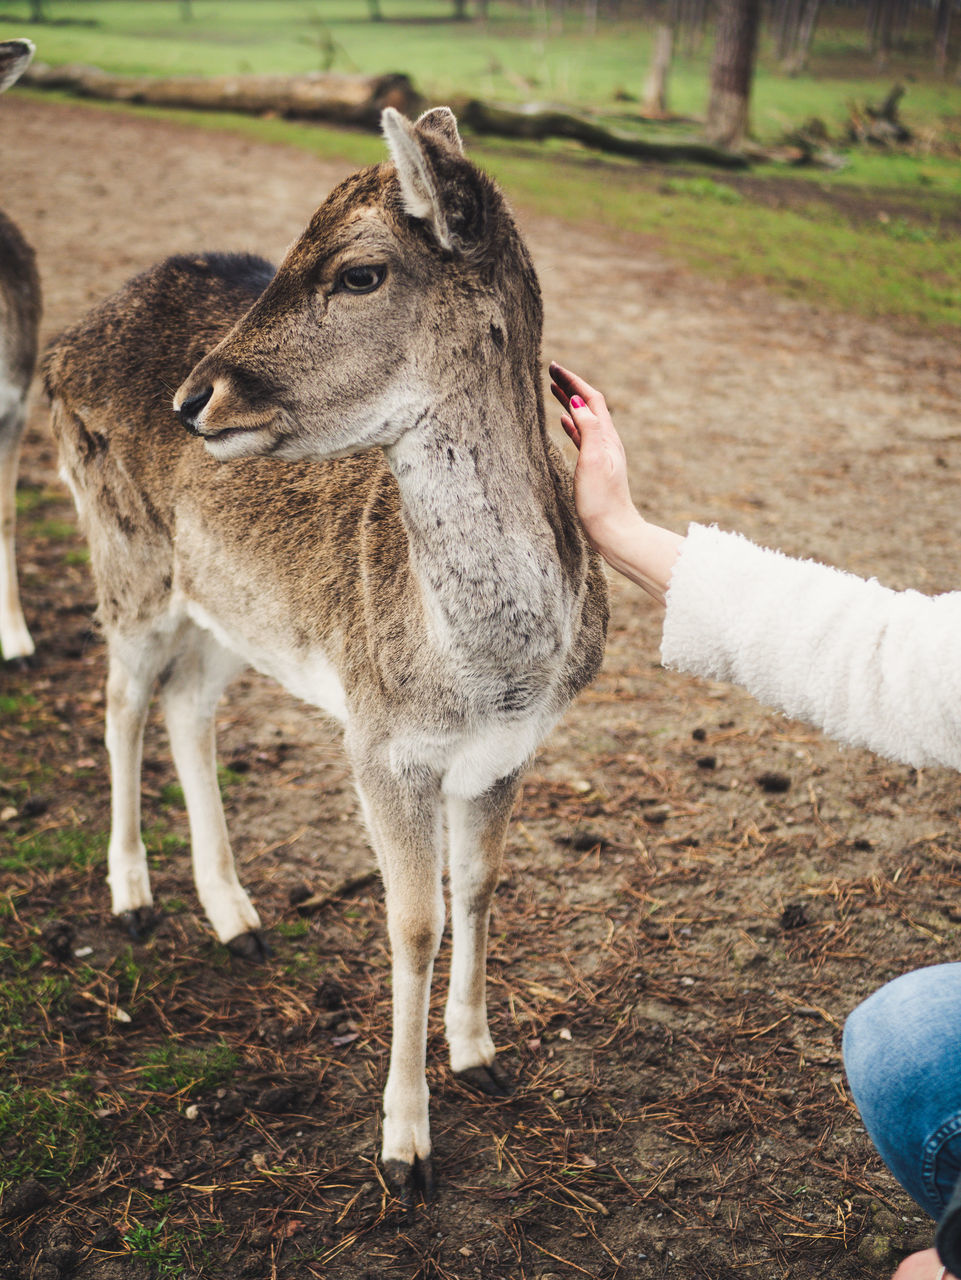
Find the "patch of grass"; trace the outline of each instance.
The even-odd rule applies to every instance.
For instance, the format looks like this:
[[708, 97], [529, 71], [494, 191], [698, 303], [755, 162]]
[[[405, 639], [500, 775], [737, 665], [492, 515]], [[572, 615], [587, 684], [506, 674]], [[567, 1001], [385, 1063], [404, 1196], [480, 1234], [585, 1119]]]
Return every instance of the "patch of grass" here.
[[0, 854], [0, 870], [30, 872], [40, 869], [55, 870], [67, 867], [87, 868], [105, 862], [107, 839], [105, 833], [91, 833], [78, 828], [60, 828], [26, 835], [9, 843]]
[[714, 200], [726, 204], [738, 204], [744, 200], [744, 196], [736, 188], [707, 177], [698, 177], [694, 178], [670, 178], [661, 184], [660, 190], [667, 194], [687, 196], [701, 200]]
[[18, 485], [15, 497], [17, 515], [22, 519], [29, 516], [36, 511], [44, 506], [63, 501], [62, 495], [53, 490], [38, 486]]
[[123, 1241], [132, 1256], [148, 1264], [157, 1277], [178, 1277], [186, 1274], [187, 1264], [185, 1253], [188, 1238], [181, 1230], [168, 1227], [168, 1220], [166, 1216], [157, 1223], [151, 1225], [135, 1221], [123, 1237]]
[[309, 921], [301, 919], [286, 921], [277, 921], [271, 927], [271, 932], [276, 936], [294, 940], [301, 939], [307, 936], [309, 932]]
[[23, 1080], [19, 1087], [0, 1093], [0, 1147], [4, 1186], [31, 1176], [41, 1180], [65, 1181], [78, 1169], [100, 1156], [110, 1145], [109, 1135], [94, 1113], [89, 1082], [85, 1076], [67, 1076], [53, 1089], [31, 1086]]
[[206, 1046], [189, 1046], [176, 1041], [167, 1041], [149, 1051], [141, 1067], [140, 1077], [145, 1088], [158, 1093], [188, 1096], [195, 1093], [208, 1091], [224, 1084], [233, 1077], [239, 1064], [239, 1057], [223, 1039]]
[[51, 517], [43, 519], [35, 519], [29, 522], [28, 527], [30, 536], [36, 539], [44, 541], [67, 541], [73, 539], [77, 534], [76, 526], [72, 522], [65, 520]]
[[37, 1043], [36, 1027], [38, 1010], [43, 1010], [45, 1015], [55, 1015], [67, 1005], [71, 989], [70, 980], [63, 974], [38, 972], [46, 956], [35, 942], [21, 951], [0, 942], [0, 1063], [9, 1062]]
[[0, 717], [5, 721], [24, 719], [25, 713], [38, 706], [37, 698], [29, 692], [0, 694]]

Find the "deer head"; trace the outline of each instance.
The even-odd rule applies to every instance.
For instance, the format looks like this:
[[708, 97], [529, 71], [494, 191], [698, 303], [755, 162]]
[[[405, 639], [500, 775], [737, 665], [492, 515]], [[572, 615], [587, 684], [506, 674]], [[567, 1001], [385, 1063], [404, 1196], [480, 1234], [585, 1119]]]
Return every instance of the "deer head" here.
[[26, 38], [0, 42], [0, 92], [4, 91], [17, 81], [29, 64], [35, 52], [35, 47], [31, 41]]
[[500, 399], [499, 416], [510, 416], [510, 404], [523, 397], [528, 426], [541, 401], [537, 388], [541, 319], [540, 294], [528, 254], [496, 185], [464, 157], [454, 115], [445, 107], [429, 111], [413, 124], [388, 107], [381, 121], [393, 161], [355, 173], [328, 196], [257, 302], [195, 369], [178, 391], [173, 405], [187, 429], [203, 438], [210, 453], [220, 460], [267, 453], [285, 459], [338, 457], [376, 446], [389, 446], [428, 419], [454, 422], [483, 412], [476, 402]]

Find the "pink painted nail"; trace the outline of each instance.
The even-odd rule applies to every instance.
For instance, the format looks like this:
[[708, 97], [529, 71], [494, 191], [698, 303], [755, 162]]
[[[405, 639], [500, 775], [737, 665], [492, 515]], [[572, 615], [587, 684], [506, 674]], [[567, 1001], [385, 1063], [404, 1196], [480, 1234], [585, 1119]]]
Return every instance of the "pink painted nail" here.
[[577, 409], [586, 407], [585, 401], [580, 396], [575, 395], [570, 398], [570, 407], [573, 409]]

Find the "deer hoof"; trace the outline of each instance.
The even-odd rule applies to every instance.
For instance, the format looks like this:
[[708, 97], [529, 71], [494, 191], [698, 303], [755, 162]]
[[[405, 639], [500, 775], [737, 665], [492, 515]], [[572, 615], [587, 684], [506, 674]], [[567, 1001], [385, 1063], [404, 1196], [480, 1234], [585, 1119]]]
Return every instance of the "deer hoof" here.
[[489, 1066], [481, 1065], [466, 1069], [455, 1073], [455, 1078], [469, 1087], [490, 1097], [507, 1098], [513, 1093], [513, 1083], [504, 1071], [494, 1063]]
[[234, 957], [250, 963], [264, 963], [270, 955], [270, 949], [263, 935], [258, 930], [254, 930], [238, 935], [226, 943], [228, 949]]
[[154, 932], [159, 923], [160, 917], [151, 907], [147, 906], [125, 911], [119, 917], [119, 922], [133, 941], [138, 942], [143, 942]]
[[400, 1201], [406, 1213], [412, 1213], [417, 1199], [421, 1199], [426, 1205], [435, 1199], [436, 1189], [432, 1158], [429, 1156], [425, 1158], [416, 1157], [412, 1163], [395, 1159], [388, 1160], [383, 1163], [384, 1176], [389, 1189]]

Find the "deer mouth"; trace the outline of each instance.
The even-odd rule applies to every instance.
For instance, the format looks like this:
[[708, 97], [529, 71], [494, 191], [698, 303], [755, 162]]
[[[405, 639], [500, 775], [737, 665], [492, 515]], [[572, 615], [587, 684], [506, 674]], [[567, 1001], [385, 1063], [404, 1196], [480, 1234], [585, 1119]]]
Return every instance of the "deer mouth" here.
[[283, 437], [275, 429], [277, 415], [272, 415], [261, 422], [242, 425], [234, 425], [212, 430], [201, 426], [192, 432], [203, 440], [206, 450], [217, 460], [225, 461], [246, 456], [272, 454], [282, 445]]

